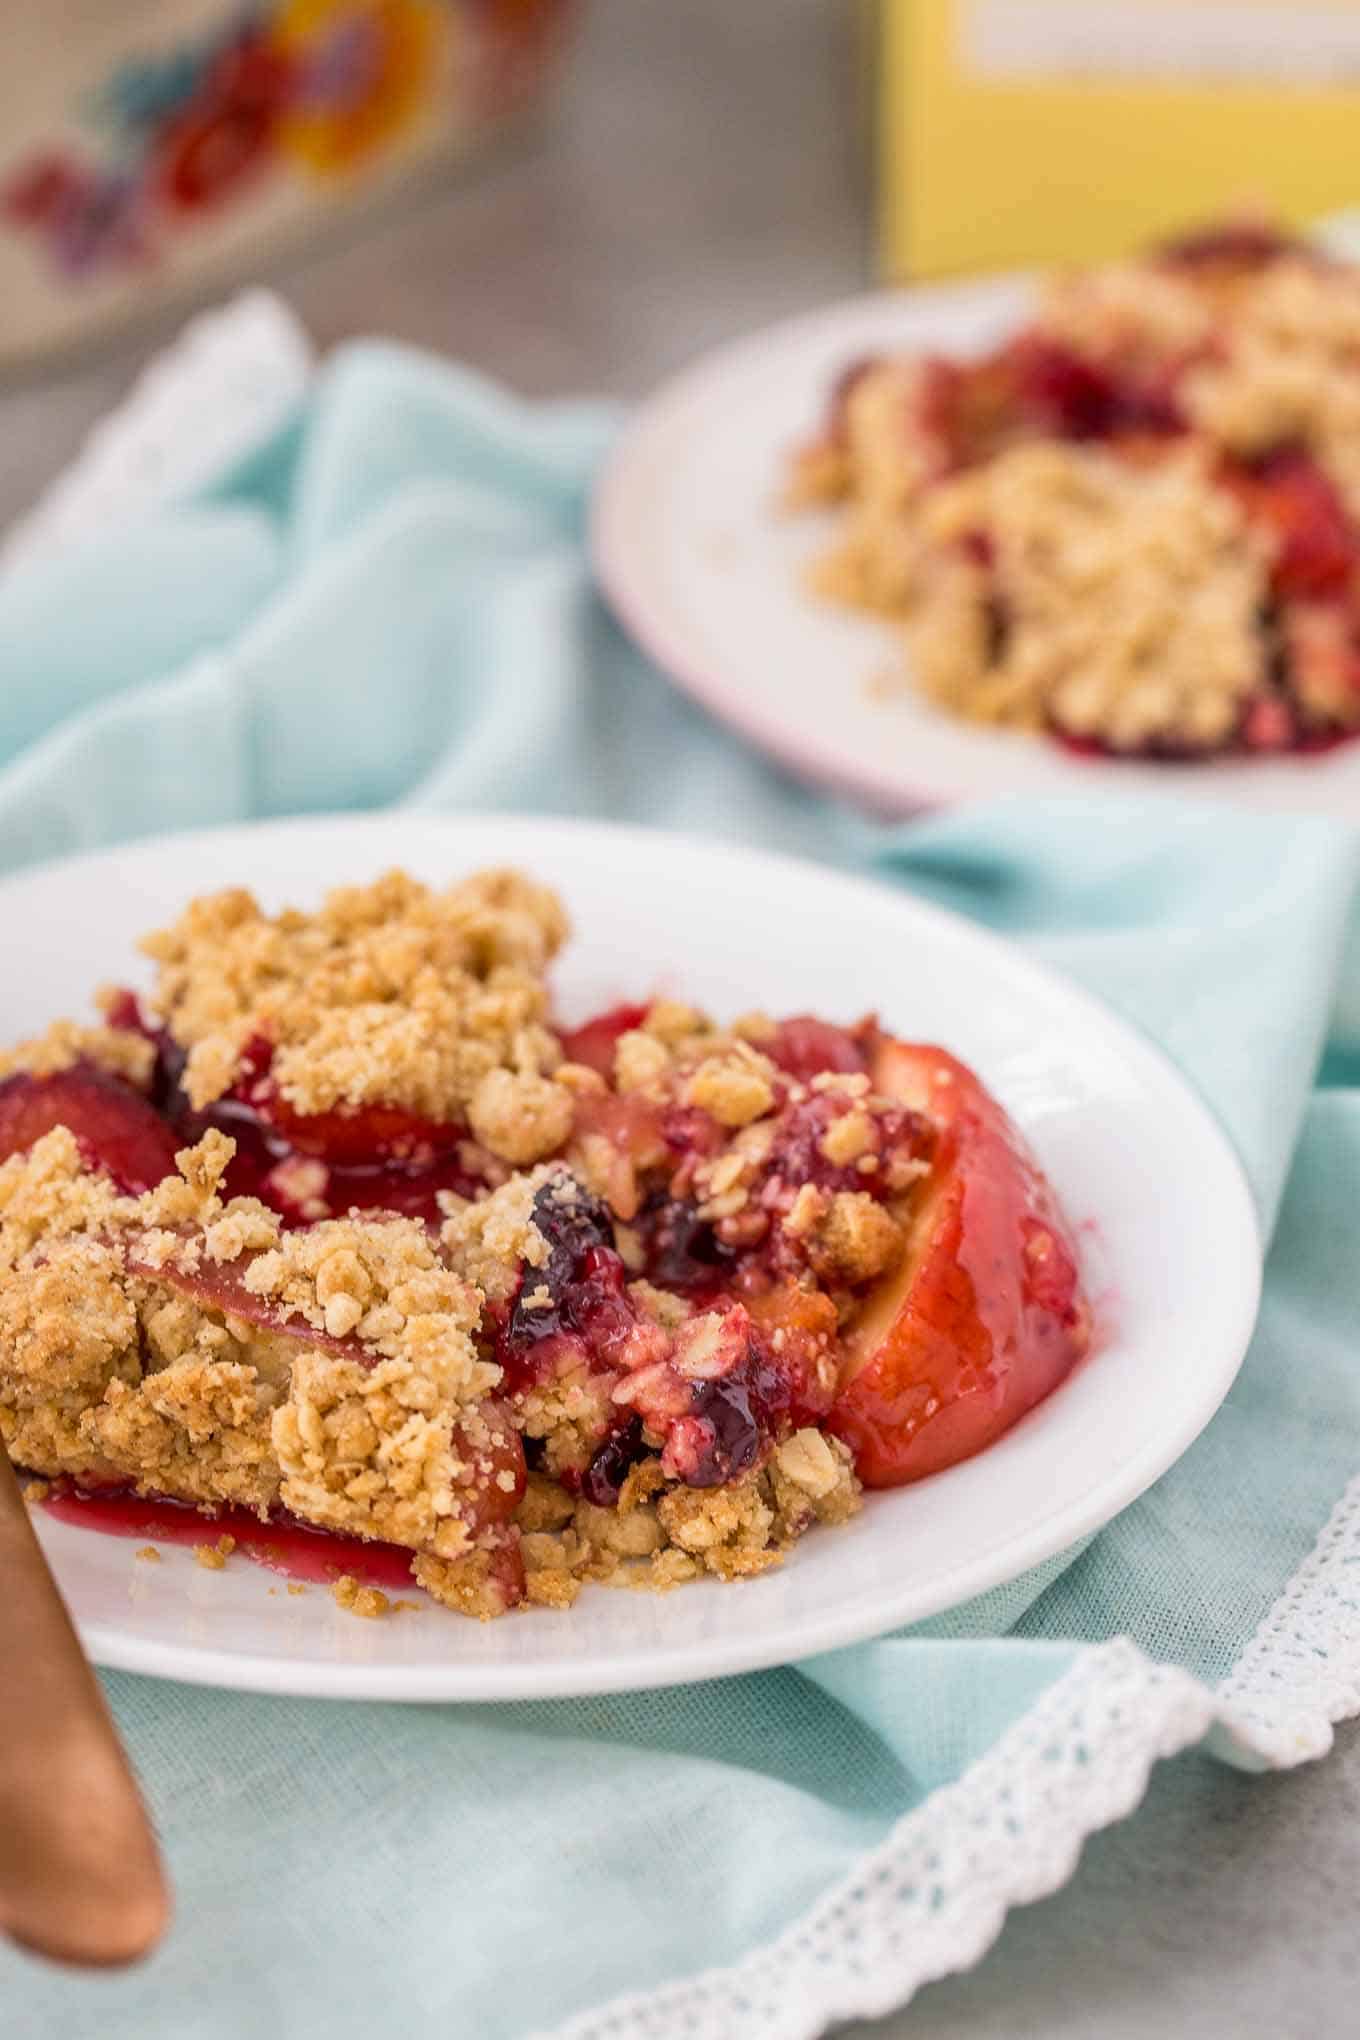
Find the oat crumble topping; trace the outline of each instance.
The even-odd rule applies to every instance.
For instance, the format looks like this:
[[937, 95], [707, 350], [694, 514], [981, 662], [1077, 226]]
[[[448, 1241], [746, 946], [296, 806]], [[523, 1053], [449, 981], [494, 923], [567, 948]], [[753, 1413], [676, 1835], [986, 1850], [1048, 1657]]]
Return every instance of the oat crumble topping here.
[[159, 967], [152, 1005], [187, 1056], [182, 1082], [194, 1107], [208, 1107], [242, 1079], [249, 1044], [263, 1040], [273, 1050], [268, 1075], [285, 1107], [300, 1116], [395, 1105], [435, 1124], [467, 1119], [483, 1144], [516, 1164], [533, 1160], [559, 1143], [570, 1106], [549, 1080], [561, 1054], [544, 1021], [548, 1001], [543, 973], [567, 933], [564, 912], [551, 891], [505, 871], [484, 873], [439, 893], [396, 871], [368, 886], [336, 889], [314, 916], [290, 909], [268, 917], [250, 894], [236, 888], [195, 901], [176, 925], [147, 938], [144, 947]]
[[0, 1052], [0, 1080], [19, 1072], [45, 1076], [86, 1064], [129, 1083], [144, 1091], [150, 1081], [156, 1053], [151, 1042], [127, 1030], [106, 1026], [89, 1026], [59, 1019], [40, 1036]]

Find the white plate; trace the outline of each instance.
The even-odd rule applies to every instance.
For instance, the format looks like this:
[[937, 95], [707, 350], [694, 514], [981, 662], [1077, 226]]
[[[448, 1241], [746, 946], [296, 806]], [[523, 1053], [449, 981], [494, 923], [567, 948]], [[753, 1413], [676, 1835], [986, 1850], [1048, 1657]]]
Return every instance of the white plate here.
[[897, 1033], [946, 1042], [981, 1071], [1029, 1135], [1082, 1236], [1086, 1278], [1105, 1329], [1099, 1350], [1048, 1401], [981, 1457], [908, 1489], [874, 1496], [849, 1528], [810, 1536], [779, 1571], [739, 1586], [698, 1583], [666, 1597], [588, 1589], [569, 1616], [535, 1610], [483, 1627], [433, 1607], [376, 1624], [341, 1613], [321, 1588], [295, 1599], [249, 1562], [208, 1574], [177, 1548], [155, 1567], [136, 1562], [130, 1542], [35, 1515], [91, 1655], [107, 1667], [253, 1690], [408, 1700], [550, 1697], [686, 1682], [794, 1660], [948, 1608], [1066, 1548], [1128, 1504], [1187, 1447], [1226, 1394], [1251, 1333], [1259, 1286], [1259, 1243], [1246, 1183], [1222, 1133], [1168, 1064], [1130, 1028], [987, 933], [892, 889], [797, 863], [651, 833], [564, 822], [493, 818], [454, 821], [396, 816], [272, 824], [161, 840], [23, 873], [0, 884], [0, 917], [23, 970], [6, 972], [0, 996], [0, 1038], [14, 1039], [60, 1014], [82, 1014], [97, 983], [134, 977], [133, 942], [201, 890], [245, 882], [270, 906], [314, 901], [328, 882], [365, 880], [396, 862], [437, 883], [489, 862], [515, 861], [561, 887], [577, 928], [556, 980], [567, 1017], [658, 987], [680, 989], [727, 1017], [754, 1004], [851, 1018], [872, 1006]]
[[596, 574], [625, 625], [656, 661], [705, 706], [803, 778], [835, 788], [893, 817], [954, 800], [1017, 791], [1036, 794], [1102, 788], [1207, 794], [1250, 808], [1330, 812], [1352, 821], [1360, 810], [1360, 743], [1313, 756], [1160, 767], [1078, 757], [1041, 738], [961, 723], [915, 695], [874, 699], [869, 684], [901, 664], [902, 646], [887, 624], [817, 601], [804, 587], [804, 569], [835, 527], [835, 515], [784, 516], [775, 502], [789, 452], [819, 424], [827, 390], [839, 370], [865, 354], [916, 349], [975, 352], [996, 343], [1024, 317], [1033, 290], [1023, 278], [872, 295], [775, 327], [713, 353], [670, 383], [635, 416], [601, 478], [594, 505], [592, 545]]

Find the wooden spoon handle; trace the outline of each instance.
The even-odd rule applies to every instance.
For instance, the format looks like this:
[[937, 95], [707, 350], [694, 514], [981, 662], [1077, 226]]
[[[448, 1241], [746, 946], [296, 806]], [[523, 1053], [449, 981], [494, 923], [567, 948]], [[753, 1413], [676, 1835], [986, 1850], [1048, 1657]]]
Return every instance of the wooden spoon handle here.
[[122, 1747], [34, 1533], [7, 1456], [0, 1446], [0, 1930], [27, 1947], [57, 1960], [90, 1965], [126, 1964], [149, 1952], [163, 1933], [169, 1914], [169, 1896], [155, 1840]]

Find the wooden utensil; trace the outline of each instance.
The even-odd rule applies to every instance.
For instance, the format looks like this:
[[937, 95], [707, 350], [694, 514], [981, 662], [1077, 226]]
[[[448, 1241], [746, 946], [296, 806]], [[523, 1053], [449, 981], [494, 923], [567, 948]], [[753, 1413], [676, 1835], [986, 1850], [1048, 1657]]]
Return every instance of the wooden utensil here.
[[169, 1917], [170, 1899], [156, 1844], [123, 1750], [36, 1537], [7, 1456], [0, 1445], [0, 1930], [26, 1947], [57, 1960], [86, 1965], [119, 1965], [140, 1958], [157, 1943]]

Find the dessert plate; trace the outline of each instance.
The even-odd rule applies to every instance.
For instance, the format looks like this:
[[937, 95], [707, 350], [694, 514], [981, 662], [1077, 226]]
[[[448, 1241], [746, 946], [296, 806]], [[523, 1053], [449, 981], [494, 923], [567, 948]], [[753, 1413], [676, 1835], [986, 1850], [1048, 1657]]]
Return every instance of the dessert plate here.
[[777, 501], [788, 455], [821, 421], [827, 390], [846, 365], [873, 353], [915, 351], [979, 352], [1000, 342], [1030, 310], [1032, 284], [1013, 277], [871, 295], [776, 326], [710, 354], [663, 388], [636, 414], [599, 481], [592, 518], [592, 551], [597, 576], [624, 625], [662, 668], [713, 713], [797, 774], [895, 817], [969, 797], [1092, 791], [1191, 793], [1254, 809], [1329, 812], [1351, 822], [1360, 806], [1360, 742], [1312, 755], [1165, 765], [1083, 758], [1035, 736], [962, 723], [909, 692], [881, 699], [872, 683], [901, 666], [902, 646], [889, 625], [818, 600], [805, 587], [806, 565], [827, 545], [835, 520], [824, 513], [786, 516]]
[[667, 1596], [589, 1588], [569, 1614], [534, 1609], [482, 1626], [430, 1605], [378, 1622], [343, 1613], [322, 1586], [297, 1596], [238, 1555], [223, 1571], [203, 1571], [188, 1550], [164, 1544], [161, 1564], [138, 1563], [132, 1541], [35, 1513], [40, 1534], [91, 1655], [106, 1667], [249, 1690], [399, 1700], [545, 1698], [688, 1682], [803, 1658], [947, 1609], [1071, 1546], [1131, 1501], [1187, 1448], [1227, 1393], [1251, 1333], [1259, 1293], [1260, 1248], [1248, 1187], [1224, 1135], [1170, 1065], [1130, 1027], [996, 938], [891, 887], [752, 852], [602, 825], [492, 817], [456, 821], [396, 815], [274, 823], [164, 839], [35, 869], [0, 883], [0, 912], [25, 965], [0, 987], [0, 1039], [18, 1039], [57, 1015], [83, 1013], [91, 986], [126, 975], [139, 933], [168, 921], [190, 895], [238, 882], [253, 888], [267, 907], [314, 901], [330, 883], [366, 881], [395, 863], [436, 884], [488, 863], [516, 863], [551, 880], [564, 894], [577, 932], [555, 981], [564, 1018], [579, 1019], [626, 995], [682, 991], [723, 1018], [754, 1006], [851, 1018], [872, 1006], [895, 1034], [944, 1042], [977, 1068], [1030, 1138], [1077, 1229], [1098, 1325], [1097, 1349], [1046, 1402], [980, 1457], [909, 1488], [872, 1495], [852, 1524], [805, 1540], [778, 1571], [738, 1585], [698, 1582]]

